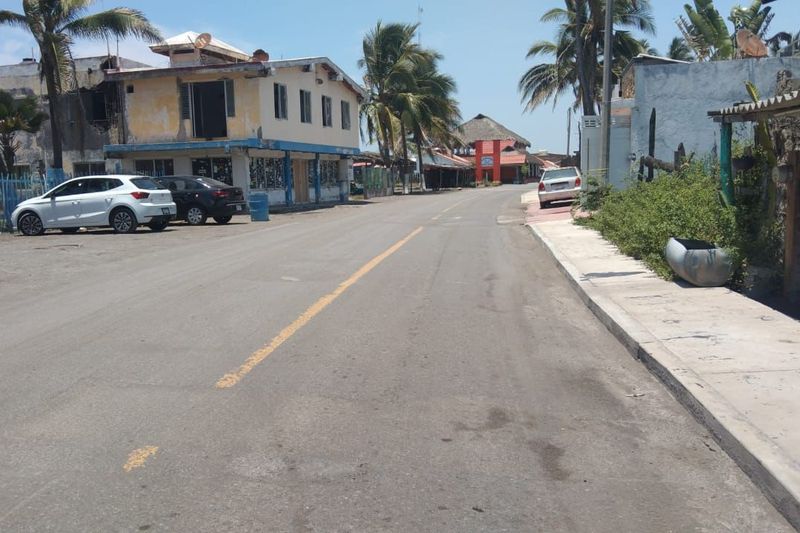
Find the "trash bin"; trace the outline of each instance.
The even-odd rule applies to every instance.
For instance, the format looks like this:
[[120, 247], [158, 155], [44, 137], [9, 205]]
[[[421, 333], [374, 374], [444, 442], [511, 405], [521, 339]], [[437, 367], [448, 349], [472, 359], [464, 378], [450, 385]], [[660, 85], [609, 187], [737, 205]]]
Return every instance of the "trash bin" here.
[[251, 218], [251, 221], [269, 221], [269, 217], [268, 194], [265, 192], [252, 192], [249, 196], [249, 206]]

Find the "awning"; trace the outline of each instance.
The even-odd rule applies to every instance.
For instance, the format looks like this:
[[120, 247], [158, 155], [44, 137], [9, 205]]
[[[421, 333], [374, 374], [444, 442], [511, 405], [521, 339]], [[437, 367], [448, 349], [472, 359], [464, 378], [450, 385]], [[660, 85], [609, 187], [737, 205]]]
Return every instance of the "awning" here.
[[352, 156], [361, 153], [358, 148], [343, 147], [297, 142], [291, 141], [252, 138], [246, 139], [157, 143], [123, 144], [105, 145], [103, 149], [106, 157], [123, 156], [127, 154], [150, 152], [187, 151], [203, 151], [219, 149], [223, 149], [226, 153], [235, 148], [263, 149], [268, 150], [297, 152]]
[[772, 115], [791, 114], [800, 113], [800, 91], [793, 91], [793, 92], [758, 101], [759, 102], [742, 103], [716, 111], [709, 112], [708, 115], [716, 121], [721, 122], [731, 122], [754, 121], [758, 120], [764, 116]]

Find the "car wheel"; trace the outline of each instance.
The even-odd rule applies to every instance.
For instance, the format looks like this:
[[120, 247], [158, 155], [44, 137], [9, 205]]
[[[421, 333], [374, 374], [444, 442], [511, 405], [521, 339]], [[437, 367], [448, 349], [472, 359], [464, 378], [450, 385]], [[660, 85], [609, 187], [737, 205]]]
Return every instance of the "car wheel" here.
[[221, 224], [227, 224], [232, 218], [232, 216], [222, 216], [220, 217], [213, 217], [216, 223]]
[[71, 227], [67, 228], [60, 228], [60, 231], [67, 234], [73, 234], [78, 232], [80, 228], [78, 227]]
[[110, 219], [110, 224], [113, 230], [117, 233], [134, 233], [138, 225], [135, 215], [131, 210], [125, 207], [116, 208], [111, 214]]
[[163, 230], [168, 226], [169, 220], [162, 219], [160, 220], [155, 220], [148, 223], [148, 226], [152, 231], [159, 232]]
[[540, 207], [541, 209], [545, 209], [549, 207], [550, 203], [548, 202], [540, 202]]
[[190, 206], [187, 211], [186, 220], [190, 225], [201, 225], [205, 223], [207, 218], [207, 213], [202, 207], [198, 206]]
[[37, 236], [44, 233], [44, 227], [40, 218], [37, 214], [30, 212], [22, 214], [18, 221], [18, 229], [23, 235], [30, 236]]

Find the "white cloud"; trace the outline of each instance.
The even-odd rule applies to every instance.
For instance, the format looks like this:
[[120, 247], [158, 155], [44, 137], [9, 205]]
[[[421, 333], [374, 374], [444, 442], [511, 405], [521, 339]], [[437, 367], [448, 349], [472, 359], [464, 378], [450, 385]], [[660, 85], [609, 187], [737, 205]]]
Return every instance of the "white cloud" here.
[[39, 54], [34, 40], [26, 31], [20, 28], [12, 27], [5, 27], [3, 30], [3, 37], [0, 41], [0, 65], [8, 65], [20, 63], [24, 57], [31, 57], [32, 47], [34, 47], [34, 57], [38, 58]]

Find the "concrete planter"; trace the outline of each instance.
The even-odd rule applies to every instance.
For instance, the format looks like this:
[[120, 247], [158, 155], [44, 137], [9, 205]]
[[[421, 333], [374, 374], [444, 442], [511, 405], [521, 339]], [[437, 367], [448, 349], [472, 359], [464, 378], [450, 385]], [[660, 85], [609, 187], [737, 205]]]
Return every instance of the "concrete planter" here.
[[725, 251], [708, 242], [698, 240], [670, 238], [665, 249], [665, 254], [668, 264], [679, 277], [696, 286], [703, 287], [716, 287], [724, 285], [733, 273], [733, 262]]

